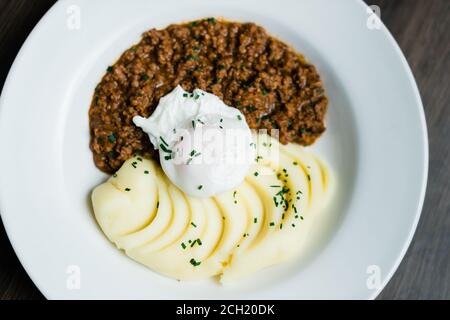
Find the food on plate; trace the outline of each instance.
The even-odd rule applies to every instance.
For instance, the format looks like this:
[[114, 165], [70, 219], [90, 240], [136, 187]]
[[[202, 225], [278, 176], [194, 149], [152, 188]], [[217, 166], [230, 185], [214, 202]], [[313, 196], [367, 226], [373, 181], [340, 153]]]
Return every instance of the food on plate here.
[[124, 250], [129, 257], [159, 273], [178, 280], [194, 280], [219, 275], [222, 283], [232, 283], [254, 272], [297, 256], [301, 251], [312, 222], [329, 200], [333, 190], [333, 180], [327, 167], [318, 157], [304, 151], [301, 146], [291, 143], [282, 146], [276, 139], [264, 134], [253, 137], [257, 155], [244, 181], [237, 187], [211, 197], [192, 197], [183, 192], [169, 180], [155, 160], [138, 156], [128, 159], [117, 172], [104, 183], [95, 188], [92, 194], [92, 201], [96, 219], [106, 236], [120, 249]]
[[96, 166], [104, 172], [113, 173], [135, 153], [146, 154], [154, 159], [158, 158], [147, 135], [138, 127], [133, 124], [133, 118], [137, 115], [148, 118], [153, 112], [161, 99], [179, 85], [191, 93], [196, 87], [218, 96], [227, 105], [237, 108], [244, 116], [251, 129], [279, 129], [279, 141], [284, 144], [292, 142], [304, 145], [311, 145], [325, 130], [324, 118], [327, 108], [327, 101], [321, 79], [314, 66], [287, 44], [269, 35], [264, 28], [253, 23], [239, 23], [210, 18], [187, 23], [171, 25], [161, 30], [153, 29], [143, 34], [142, 40], [124, 52], [118, 61], [110, 66], [95, 91], [89, 112], [91, 139], [90, 144]]
[[281, 41], [270, 36], [263, 28], [252, 23], [238, 23], [210, 18], [187, 23], [171, 25], [161, 31], [153, 29], [145, 33], [140, 42], [123, 53], [119, 60], [107, 69], [106, 74], [96, 88], [89, 112], [91, 139], [90, 145], [96, 166], [104, 172], [115, 174], [92, 191], [92, 201], [95, 217], [108, 239], [134, 260], [159, 273], [178, 280], [194, 280], [218, 276], [223, 284], [233, 283], [252, 273], [300, 255], [303, 251], [312, 224], [332, 197], [334, 183], [327, 165], [317, 156], [305, 151], [303, 146], [311, 145], [325, 130], [324, 119], [328, 103], [321, 80], [314, 66], [305, 61], [303, 56]]

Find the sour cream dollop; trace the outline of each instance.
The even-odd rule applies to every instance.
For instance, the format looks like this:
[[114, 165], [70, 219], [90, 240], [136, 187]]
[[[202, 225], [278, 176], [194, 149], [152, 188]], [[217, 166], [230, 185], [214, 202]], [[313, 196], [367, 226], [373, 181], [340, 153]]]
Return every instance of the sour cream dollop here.
[[173, 91], [161, 98], [157, 107], [149, 118], [135, 116], [132, 121], [147, 133], [154, 147], [159, 150], [161, 166], [164, 171], [171, 181], [187, 194], [197, 197], [209, 197], [232, 189], [242, 182], [255, 158], [255, 146], [250, 129], [243, 114], [237, 109], [226, 105], [219, 97], [196, 88], [192, 93], [186, 92], [181, 86], [177, 86]]

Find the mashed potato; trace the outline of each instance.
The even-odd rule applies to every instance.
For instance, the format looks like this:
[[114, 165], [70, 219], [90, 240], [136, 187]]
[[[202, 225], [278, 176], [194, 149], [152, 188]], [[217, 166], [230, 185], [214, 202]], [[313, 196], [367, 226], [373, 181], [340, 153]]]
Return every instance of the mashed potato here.
[[219, 275], [222, 283], [230, 283], [259, 270], [295, 257], [300, 252], [312, 219], [328, 201], [332, 192], [332, 179], [326, 166], [315, 156], [305, 152], [300, 146], [294, 144], [280, 145], [277, 140], [265, 135], [255, 136], [256, 159], [243, 183], [236, 188], [210, 198], [197, 198], [186, 195], [170, 182], [155, 162], [141, 157], [135, 157], [125, 162], [118, 172], [106, 182], [95, 188], [92, 194], [92, 201], [96, 219], [106, 236], [120, 249], [124, 250], [129, 257], [159, 273], [178, 280], [194, 280]]

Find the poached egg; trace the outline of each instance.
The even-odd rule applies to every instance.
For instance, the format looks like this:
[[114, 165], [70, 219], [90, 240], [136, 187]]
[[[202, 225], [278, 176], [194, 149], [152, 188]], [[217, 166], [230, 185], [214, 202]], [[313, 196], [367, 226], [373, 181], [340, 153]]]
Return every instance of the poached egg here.
[[199, 197], [208, 197], [222, 193], [236, 187], [241, 184], [255, 158], [256, 146], [253, 140], [252, 134], [243, 114], [236, 108], [228, 106], [217, 96], [196, 88], [192, 93], [186, 92], [181, 86], [177, 86], [173, 91], [161, 98], [157, 107], [149, 118], [135, 116], [132, 121], [147, 133], [154, 148], [159, 150], [160, 160], [162, 169], [173, 183], [188, 195]]

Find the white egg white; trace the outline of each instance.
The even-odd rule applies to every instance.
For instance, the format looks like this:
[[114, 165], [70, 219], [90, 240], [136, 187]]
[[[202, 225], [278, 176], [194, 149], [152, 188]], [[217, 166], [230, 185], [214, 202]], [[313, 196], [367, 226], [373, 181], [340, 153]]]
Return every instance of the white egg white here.
[[173, 183], [188, 195], [199, 197], [208, 197], [227, 191], [241, 184], [255, 158], [255, 152], [252, 134], [243, 114], [237, 109], [226, 105], [221, 99], [213, 94], [197, 89], [190, 93], [177, 86], [173, 91], [162, 98], [152, 115], [148, 118], [137, 116], [132, 120], [147, 133], [154, 147], [159, 150], [162, 169]]

